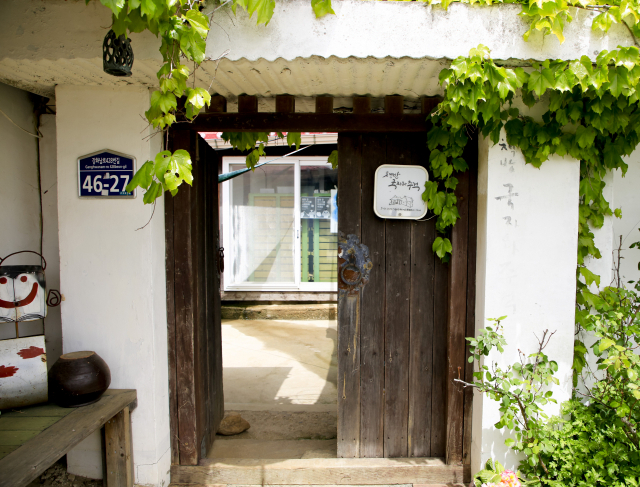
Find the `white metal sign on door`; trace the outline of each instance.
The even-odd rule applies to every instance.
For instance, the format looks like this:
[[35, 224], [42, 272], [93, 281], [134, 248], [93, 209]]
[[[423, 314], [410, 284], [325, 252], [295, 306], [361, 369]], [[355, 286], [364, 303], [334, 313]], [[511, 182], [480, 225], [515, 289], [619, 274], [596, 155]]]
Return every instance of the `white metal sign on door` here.
[[388, 165], [382, 165], [376, 170], [374, 188], [374, 210], [377, 216], [388, 219], [419, 219], [425, 216], [427, 212], [427, 206], [422, 197], [428, 177], [428, 172], [424, 167], [413, 165]]

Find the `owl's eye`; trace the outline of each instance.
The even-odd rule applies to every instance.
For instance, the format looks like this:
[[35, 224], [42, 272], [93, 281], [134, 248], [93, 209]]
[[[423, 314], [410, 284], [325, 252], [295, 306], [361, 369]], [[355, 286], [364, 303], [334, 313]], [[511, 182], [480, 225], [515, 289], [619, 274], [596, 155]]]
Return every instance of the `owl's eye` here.
[[21, 275], [20, 280], [23, 282], [27, 282], [27, 276], [22, 276]]
[[8, 282], [6, 277], [0, 277], [0, 284], [6, 284]]

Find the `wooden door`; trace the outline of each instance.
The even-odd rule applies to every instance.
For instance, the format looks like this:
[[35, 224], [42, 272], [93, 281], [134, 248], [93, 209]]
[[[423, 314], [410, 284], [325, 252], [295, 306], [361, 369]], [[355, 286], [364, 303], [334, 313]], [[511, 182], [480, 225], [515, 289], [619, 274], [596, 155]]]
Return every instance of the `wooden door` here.
[[[455, 264], [442, 264], [430, 249], [436, 236], [435, 219], [423, 221], [381, 219], [373, 212], [374, 172], [381, 164], [402, 164], [428, 166], [427, 134], [340, 134], [338, 139], [339, 161], [338, 195], [339, 237], [344, 249], [358, 240], [364, 246], [355, 254], [368, 252], [370, 272], [357, 288], [348, 285], [349, 274], [339, 271], [348, 264], [344, 251], [339, 260], [338, 346], [338, 457], [446, 457], [450, 464], [467, 461], [470, 441], [470, 399], [464, 409], [465, 392], [452, 381], [457, 371], [466, 374], [464, 337], [472, 333], [474, 297], [467, 288], [471, 280], [475, 282], [475, 259], [467, 259], [470, 239], [475, 243], [475, 230], [469, 226], [470, 200], [475, 206], [475, 194], [469, 194], [469, 174], [475, 174], [475, 156], [469, 153], [472, 170], [461, 178], [459, 199], [462, 219], [458, 223], [454, 245], [458, 244]], [[452, 281], [451, 268], [458, 269]], [[467, 417], [468, 434], [463, 433]]]
[[204, 457], [213, 443], [217, 429], [224, 413], [224, 403], [222, 383], [222, 356], [220, 300], [220, 274], [218, 252], [220, 246], [218, 217], [218, 158], [216, 153], [194, 130], [175, 130], [170, 133], [171, 150], [186, 149], [192, 156], [194, 180], [193, 188], [183, 184], [175, 198], [168, 193], [165, 198], [166, 258], [167, 278], [167, 306], [172, 464], [195, 465]]

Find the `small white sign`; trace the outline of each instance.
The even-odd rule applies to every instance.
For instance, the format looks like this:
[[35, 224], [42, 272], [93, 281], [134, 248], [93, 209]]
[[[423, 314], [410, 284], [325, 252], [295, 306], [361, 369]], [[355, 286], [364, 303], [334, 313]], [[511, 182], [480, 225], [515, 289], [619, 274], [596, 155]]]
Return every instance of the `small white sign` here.
[[428, 173], [426, 169], [420, 166], [410, 165], [383, 165], [376, 169], [374, 189], [374, 211], [378, 217], [390, 219], [419, 219], [425, 216], [427, 212], [427, 206], [421, 196], [425, 190], [425, 184], [428, 180]]

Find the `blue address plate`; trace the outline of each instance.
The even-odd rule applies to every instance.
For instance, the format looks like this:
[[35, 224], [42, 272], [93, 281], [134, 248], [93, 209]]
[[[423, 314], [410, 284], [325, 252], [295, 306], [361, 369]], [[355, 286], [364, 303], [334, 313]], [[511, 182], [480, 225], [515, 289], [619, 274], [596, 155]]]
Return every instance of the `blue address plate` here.
[[78, 158], [78, 188], [80, 197], [135, 197], [135, 192], [127, 192], [125, 188], [132, 179], [136, 169], [135, 166], [136, 162], [135, 157], [108, 150], [103, 150]]

